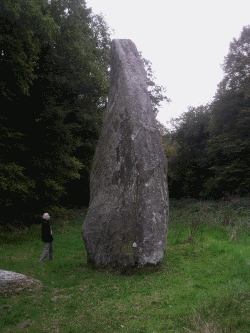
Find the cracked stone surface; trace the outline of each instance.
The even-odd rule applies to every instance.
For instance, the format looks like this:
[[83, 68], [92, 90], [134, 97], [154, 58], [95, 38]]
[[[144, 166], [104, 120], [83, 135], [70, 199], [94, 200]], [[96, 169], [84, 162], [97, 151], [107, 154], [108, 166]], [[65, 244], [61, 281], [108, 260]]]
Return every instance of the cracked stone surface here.
[[111, 46], [111, 71], [110, 88], [108, 104], [104, 117], [102, 130], [96, 150], [91, 171], [90, 188], [90, 203], [87, 215], [82, 227], [82, 236], [87, 252], [88, 262], [93, 262], [96, 266], [129, 267], [144, 267], [148, 265], [156, 266], [162, 261], [166, 247], [168, 215], [167, 164], [150, 98], [147, 90], [146, 73], [142, 61], [134, 43], [130, 40], [113, 40]]

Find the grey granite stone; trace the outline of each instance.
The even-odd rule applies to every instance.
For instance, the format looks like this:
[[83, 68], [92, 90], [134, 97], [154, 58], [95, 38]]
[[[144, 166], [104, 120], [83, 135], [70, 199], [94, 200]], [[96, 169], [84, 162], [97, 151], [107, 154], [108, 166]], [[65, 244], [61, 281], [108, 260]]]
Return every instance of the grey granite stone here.
[[111, 79], [108, 105], [105, 114], [102, 130], [96, 150], [91, 171], [90, 188], [90, 203], [87, 215], [82, 228], [82, 234], [87, 252], [88, 261], [93, 263], [97, 266], [127, 267], [151, 265], [155, 266], [161, 262], [166, 248], [168, 215], [167, 164], [150, 98], [147, 90], [146, 73], [141, 59], [134, 43], [130, 40], [113, 40], [111, 47]]
[[0, 270], [0, 293], [2, 294], [8, 292], [14, 293], [18, 293], [24, 290], [32, 291], [32, 290], [36, 289], [36, 290], [40, 289], [42, 285], [41, 281], [28, 277], [22, 274], [17, 273], [10, 271]]

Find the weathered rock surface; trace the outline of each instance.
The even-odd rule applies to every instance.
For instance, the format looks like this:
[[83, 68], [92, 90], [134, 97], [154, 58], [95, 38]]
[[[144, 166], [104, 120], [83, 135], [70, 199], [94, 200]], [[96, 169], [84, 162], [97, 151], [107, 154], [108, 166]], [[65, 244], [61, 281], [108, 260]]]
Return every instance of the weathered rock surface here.
[[36, 289], [36, 290], [41, 289], [42, 285], [41, 281], [28, 277], [22, 274], [17, 273], [10, 271], [0, 270], [0, 294], [3, 294], [7, 292], [16, 293], [18, 293], [24, 290], [32, 291]]
[[119, 266], [128, 267], [135, 266], [156, 265], [162, 261], [166, 246], [168, 214], [167, 164], [146, 84], [146, 72], [135, 45], [131, 40], [113, 40], [111, 47], [111, 81], [108, 105], [105, 115], [101, 135], [96, 150], [91, 172], [90, 187], [90, 204], [87, 215], [82, 228], [82, 234], [87, 252], [88, 261], [93, 263], [97, 266]]

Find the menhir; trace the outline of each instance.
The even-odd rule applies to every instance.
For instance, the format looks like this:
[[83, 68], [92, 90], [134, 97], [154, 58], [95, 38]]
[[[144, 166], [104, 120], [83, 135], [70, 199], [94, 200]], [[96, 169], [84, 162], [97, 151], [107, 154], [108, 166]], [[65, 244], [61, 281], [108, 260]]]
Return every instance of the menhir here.
[[102, 130], [93, 161], [90, 183], [90, 204], [87, 215], [82, 228], [82, 235], [87, 252], [88, 262], [92, 262], [97, 266], [107, 266], [128, 268], [133, 266], [144, 267], [149, 265], [154, 266], [161, 262], [166, 248], [168, 213], [167, 164], [150, 98], [147, 90], [146, 73], [142, 61], [134, 43], [130, 40], [113, 40], [111, 47], [111, 79], [108, 105], [105, 114]]

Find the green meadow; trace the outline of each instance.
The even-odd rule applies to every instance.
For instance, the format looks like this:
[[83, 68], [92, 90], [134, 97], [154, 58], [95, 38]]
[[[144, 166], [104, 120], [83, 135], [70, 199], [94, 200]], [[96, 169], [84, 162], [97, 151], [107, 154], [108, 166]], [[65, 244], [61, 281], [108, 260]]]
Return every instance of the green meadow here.
[[29, 276], [42, 281], [43, 286], [41, 290], [2, 293], [0, 300], [0, 332], [7, 332], [122, 332], [136, 333], [181, 332], [203, 332], [207, 333], [228, 332], [250, 332], [250, 204], [249, 199], [234, 198], [228, 201], [216, 202], [212, 201], [178, 200], [171, 200], [167, 249], [162, 264], [155, 271], [145, 272], [139, 269], [120, 273], [97, 269], [87, 264], [86, 253], [80, 231], [85, 214], [84, 210], [74, 215], [51, 221], [54, 237], [54, 261], [38, 264], [43, 248], [43, 244], [40, 238], [41, 226], [33, 226], [28, 229], [0, 233], [0, 269], [9, 270]]

